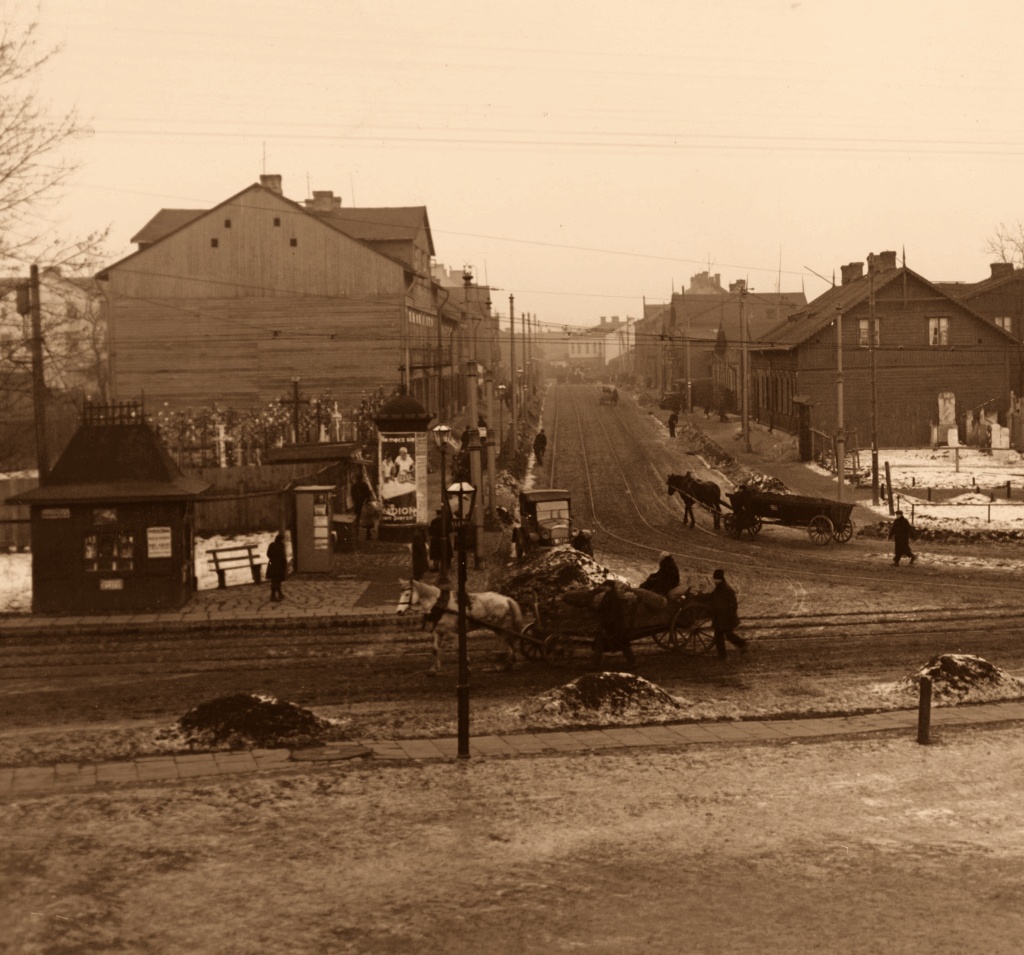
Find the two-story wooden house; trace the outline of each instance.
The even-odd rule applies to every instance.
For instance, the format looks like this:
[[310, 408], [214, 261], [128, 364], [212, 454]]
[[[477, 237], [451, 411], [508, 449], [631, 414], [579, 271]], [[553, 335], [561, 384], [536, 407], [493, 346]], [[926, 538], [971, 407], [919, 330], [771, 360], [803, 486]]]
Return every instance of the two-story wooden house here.
[[845, 429], [860, 448], [870, 446], [874, 421], [879, 447], [924, 446], [930, 443], [940, 415], [940, 394], [945, 408], [954, 402], [958, 421], [969, 411], [1007, 412], [1011, 392], [1021, 392], [1021, 358], [1019, 342], [1009, 333], [907, 267], [897, 267], [895, 251], [868, 256], [868, 273], [861, 261], [842, 266], [842, 281], [763, 335], [751, 348], [750, 412], [755, 419], [795, 432], [808, 426], [829, 435], [837, 428], [839, 358], [841, 353]]
[[1024, 339], [1024, 269], [1017, 269], [1009, 262], [991, 263], [991, 275], [985, 279], [974, 283], [956, 282], [936, 282], [938, 288], [962, 302], [1018, 339]]
[[265, 175], [256, 183], [208, 210], [161, 210], [134, 238], [139, 250], [98, 273], [108, 299], [112, 390], [119, 400], [145, 395], [147, 405], [175, 410], [213, 404], [250, 409], [282, 398], [297, 377], [306, 395], [330, 391], [343, 409], [358, 405], [361, 394], [405, 379], [409, 392], [428, 408], [438, 409], [442, 378], [453, 376], [450, 342], [460, 323], [457, 311], [447, 309], [429, 272], [433, 243], [425, 207], [344, 209], [330, 192], [319, 192], [302, 204], [284, 197], [280, 176]]

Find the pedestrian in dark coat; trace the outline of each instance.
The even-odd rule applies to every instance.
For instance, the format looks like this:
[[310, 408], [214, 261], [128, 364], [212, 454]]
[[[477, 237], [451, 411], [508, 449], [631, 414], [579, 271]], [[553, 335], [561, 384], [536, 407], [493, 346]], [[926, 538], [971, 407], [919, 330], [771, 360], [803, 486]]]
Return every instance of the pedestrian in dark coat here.
[[672, 411], [668, 418], [667, 424], [669, 430], [670, 438], [676, 438], [676, 428], [678, 421], [678, 415], [676, 411]]
[[411, 547], [412, 571], [413, 580], [421, 580], [427, 571], [429, 566], [426, 536], [423, 527], [417, 527], [414, 531]]
[[543, 465], [543, 461], [547, 445], [547, 437], [542, 427], [535, 437], [533, 445], [536, 461], [538, 465]]
[[438, 508], [435, 516], [429, 524], [429, 558], [432, 569], [440, 569], [442, 564], [446, 567], [450, 567], [453, 551], [450, 534], [445, 534], [445, 517], [443, 508]]
[[910, 541], [914, 535], [913, 528], [900, 509], [890, 528], [888, 538], [894, 541], [894, 556], [893, 563], [898, 567], [903, 556], [908, 558], [912, 566], [916, 560], [916, 556], [910, 548]]
[[713, 629], [715, 645], [720, 658], [726, 658], [726, 648], [725, 644], [727, 640], [744, 652], [749, 641], [737, 636], [734, 631], [739, 624], [737, 597], [734, 590], [726, 583], [723, 569], [716, 569], [713, 574], [716, 583], [711, 596]]
[[594, 555], [592, 541], [592, 535], [590, 531], [585, 529], [580, 529], [576, 534], [571, 542], [572, 547], [592, 558]]
[[287, 557], [283, 534], [279, 532], [269, 546], [267, 552], [268, 563], [267, 570], [267, 577], [271, 585], [271, 601], [276, 602], [283, 599], [282, 583], [287, 574]]
[[657, 571], [648, 576], [646, 580], [641, 584], [641, 588], [667, 597], [670, 592], [680, 585], [680, 576], [678, 568], [671, 554], [667, 552], [661, 552], [659, 566]]
[[350, 490], [355, 516], [355, 524], [358, 528], [361, 524], [361, 518], [362, 510], [365, 504], [373, 495], [372, 491], [364, 476], [360, 474], [353, 482]]
[[597, 609], [600, 617], [600, 631], [595, 641], [593, 656], [593, 667], [598, 670], [602, 669], [603, 654], [607, 651], [620, 651], [624, 654], [627, 666], [632, 669], [636, 662], [627, 633], [626, 622], [626, 607], [614, 580], [608, 579], [602, 584], [604, 591], [597, 605]]

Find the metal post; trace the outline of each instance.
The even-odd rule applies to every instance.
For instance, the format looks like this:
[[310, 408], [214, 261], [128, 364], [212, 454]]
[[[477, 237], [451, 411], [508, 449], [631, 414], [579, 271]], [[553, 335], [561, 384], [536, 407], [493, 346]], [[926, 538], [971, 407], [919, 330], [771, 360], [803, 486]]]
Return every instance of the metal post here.
[[466, 523], [465, 519], [460, 519], [457, 531], [458, 549], [458, 673], [457, 696], [457, 754], [459, 758], [469, 758], [469, 673], [467, 647], [467, 617], [468, 605], [467, 584]]
[[509, 386], [511, 388], [510, 403], [511, 418], [512, 452], [514, 456], [518, 449], [517, 389], [517, 381], [515, 351], [515, 328], [514, 305], [514, 294], [509, 294], [510, 318], [510, 355], [511, 361], [510, 365]]
[[30, 306], [32, 331], [31, 354], [32, 381], [38, 477], [40, 482], [45, 482], [49, 474], [46, 417], [46, 391], [43, 355], [39, 270], [37, 265], [32, 264], [30, 270]]
[[690, 320], [688, 309], [686, 314], [685, 337], [686, 390], [686, 406], [688, 414], [692, 414], [693, 410], [692, 397], [691, 363]]
[[[482, 486], [481, 449], [478, 422], [478, 397], [477, 392], [478, 372], [476, 360], [470, 359], [467, 363], [467, 378], [468, 408], [470, 432], [469, 450], [470, 460], [470, 482], [479, 490]], [[479, 569], [481, 565], [480, 543], [482, 539], [484, 507], [476, 507], [473, 516], [475, 530], [473, 552], [475, 569]]]
[[742, 346], [741, 355], [742, 397], [742, 428], [745, 451], [751, 453], [752, 449], [750, 438], [749, 415], [748, 335], [747, 322], [745, 307], [745, 298], [747, 294], [747, 289], [745, 285], [740, 289], [740, 301], [739, 306], [740, 310]]
[[486, 419], [488, 424], [487, 437], [485, 441], [485, 448], [488, 477], [488, 491], [487, 514], [493, 517], [496, 507], [496, 453], [493, 420], [493, 379], [490, 371], [485, 371], [484, 386], [484, 392], [486, 412]]
[[875, 308], [874, 287], [874, 273], [869, 271], [869, 310], [870, 316], [869, 327], [870, 343], [869, 347], [870, 357], [871, 419], [871, 458], [872, 480], [872, 502], [876, 507], [879, 503], [879, 485], [877, 419], [876, 357], [876, 349], [877, 321]]
[[845, 462], [844, 394], [843, 393], [844, 383], [842, 353], [842, 311], [837, 307], [836, 312], [837, 384], [837, 403], [836, 458], [838, 482], [837, 501], [842, 503], [843, 497]]
[[446, 471], [447, 435], [440, 445], [441, 465], [441, 508], [442, 534], [441, 551], [439, 561], [439, 585], [446, 586], [450, 583], [450, 570], [448, 550], [448, 545], [450, 538], [449, 516], [446, 500], [446, 490], [447, 486]]

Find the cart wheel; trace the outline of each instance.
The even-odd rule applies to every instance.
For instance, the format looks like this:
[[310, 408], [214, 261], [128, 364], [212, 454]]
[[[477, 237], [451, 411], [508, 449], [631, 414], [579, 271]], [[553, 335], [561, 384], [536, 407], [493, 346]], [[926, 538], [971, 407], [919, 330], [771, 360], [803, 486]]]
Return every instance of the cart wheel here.
[[686, 607], [679, 610], [672, 620], [671, 629], [675, 644], [674, 648], [697, 654], [707, 652], [714, 644], [714, 633], [711, 624], [710, 611], [704, 607]]
[[848, 519], [835, 533], [835, 540], [840, 543], [846, 543], [852, 538], [854, 531], [853, 521]]
[[741, 535], [741, 530], [739, 529], [734, 515], [730, 514], [726, 514], [723, 519], [724, 528], [727, 533], [737, 538]]
[[761, 531], [763, 523], [761, 517], [756, 515], [752, 518], [752, 522], [747, 529], [749, 532], [752, 538], [758, 534]]
[[[673, 651], [678, 650], [678, 644], [673, 630], [673, 626], [671, 623], [669, 628], [663, 631], [652, 633], [654, 641], [660, 648]], [[682, 611], [677, 611], [673, 618], [673, 621]]]
[[541, 659], [543, 650], [544, 634], [539, 629], [536, 623], [530, 623], [523, 628], [519, 640], [519, 647], [522, 655], [526, 660], [535, 661]]
[[549, 635], [544, 641], [542, 648], [543, 658], [545, 662], [552, 666], [563, 666], [571, 662], [574, 652], [574, 645], [571, 638], [556, 632]]
[[808, 533], [812, 542], [819, 545], [824, 545], [829, 543], [833, 538], [835, 530], [831, 520], [826, 515], [818, 515], [811, 520], [808, 526]]

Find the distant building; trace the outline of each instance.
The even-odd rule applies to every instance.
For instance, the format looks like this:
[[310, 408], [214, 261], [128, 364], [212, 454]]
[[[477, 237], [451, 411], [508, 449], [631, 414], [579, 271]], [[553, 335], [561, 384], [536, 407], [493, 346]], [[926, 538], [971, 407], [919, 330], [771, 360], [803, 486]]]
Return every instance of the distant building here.
[[610, 368], [618, 368], [622, 363], [621, 359], [631, 353], [633, 346], [634, 319], [627, 317], [624, 321], [617, 316], [602, 317], [597, 326], [582, 329], [569, 335], [567, 360], [570, 370], [578, 372], [587, 377], [600, 377]]
[[1016, 269], [1012, 263], [1000, 262], [990, 264], [991, 274], [985, 279], [974, 283], [948, 282], [935, 283], [937, 288], [959, 300], [1019, 340], [1024, 338], [1024, 269]]
[[941, 407], [954, 407], [957, 421], [963, 423], [968, 412], [1007, 413], [1011, 392], [1021, 393], [1021, 349], [1013, 335], [909, 268], [897, 266], [895, 251], [869, 255], [866, 275], [863, 261], [842, 266], [842, 281], [762, 335], [751, 347], [750, 412], [754, 419], [800, 434], [802, 440], [813, 430], [831, 437], [837, 426], [837, 318], [841, 313], [844, 422], [851, 447], [870, 447], [873, 410], [879, 447], [925, 446], [931, 443]]

